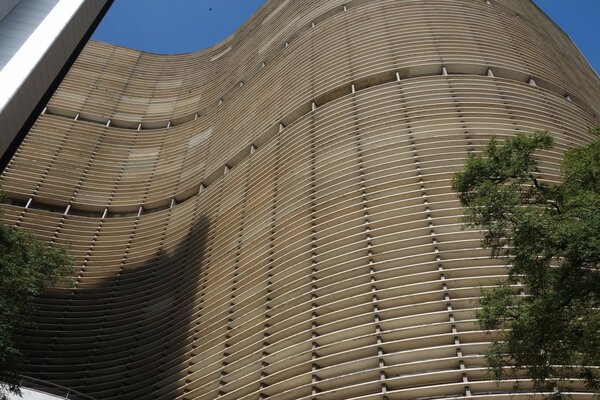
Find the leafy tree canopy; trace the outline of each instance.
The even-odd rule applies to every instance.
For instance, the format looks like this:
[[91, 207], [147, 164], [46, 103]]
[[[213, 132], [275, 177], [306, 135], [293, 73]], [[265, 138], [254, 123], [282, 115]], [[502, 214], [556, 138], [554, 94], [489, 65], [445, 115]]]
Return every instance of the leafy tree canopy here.
[[[34, 327], [32, 320], [32, 314], [34, 310], [34, 297], [42, 293], [44, 289], [51, 285], [68, 282], [67, 276], [71, 274], [72, 261], [65, 248], [53, 248], [35, 238], [32, 234], [0, 223], [0, 400], [5, 400], [9, 392], [19, 393], [19, 372], [22, 366], [22, 355], [17, 346], [16, 335], [21, 329]], [[0, 191], [0, 202], [5, 197]]]
[[465, 210], [465, 224], [483, 230], [483, 246], [491, 250], [493, 257], [504, 258], [511, 267], [508, 280], [496, 288], [483, 293], [480, 310], [477, 315], [484, 330], [495, 332], [493, 344], [486, 355], [489, 367], [495, 379], [522, 376], [523, 371], [533, 382], [537, 390], [554, 392], [553, 398], [560, 398], [573, 379], [582, 379], [590, 390], [598, 391], [600, 387], [600, 371], [595, 367], [600, 365], [600, 138], [584, 147], [567, 151], [563, 164], [563, 183], [547, 183], [540, 180], [534, 153], [538, 150], [548, 150], [553, 144], [553, 138], [546, 132], [537, 132], [529, 136], [519, 135], [501, 142], [493, 138], [480, 154], [469, 153], [464, 170], [453, 177], [452, 186]]

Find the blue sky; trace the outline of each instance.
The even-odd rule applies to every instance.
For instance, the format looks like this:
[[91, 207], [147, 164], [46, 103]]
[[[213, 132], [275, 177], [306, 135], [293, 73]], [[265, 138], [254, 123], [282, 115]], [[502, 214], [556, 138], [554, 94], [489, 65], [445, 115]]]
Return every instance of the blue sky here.
[[241, 25], [266, 1], [262, 0], [115, 0], [104, 19], [92, 37], [94, 39], [129, 47], [157, 53], [186, 53], [212, 46], [231, 35]]
[[[265, 0], [116, 0], [92, 38], [94, 39], [156, 53], [185, 53], [209, 47], [229, 36], [263, 4]], [[573, 40], [597, 71], [600, 71], [600, 0], [534, 0]]]
[[533, 0], [536, 4], [568, 34], [595, 69], [597, 73], [600, 72], [600, 0]]

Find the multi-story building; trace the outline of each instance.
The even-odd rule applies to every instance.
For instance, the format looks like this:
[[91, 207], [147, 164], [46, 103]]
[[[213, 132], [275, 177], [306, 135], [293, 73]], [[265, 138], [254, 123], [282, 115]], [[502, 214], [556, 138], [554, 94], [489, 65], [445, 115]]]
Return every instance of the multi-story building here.
[[[76, 287], [54, 289], [38, 301], [37, 329], [23, 333], [22, 344], [27, 357], [26, 375], [76, 390], [98, 399], [326, 399], [530, 398], [532, 386], [524, 379], [513, 398], [513, 381], [495, 383], [486, 373], [484, 355], [491, 338], [479, 329], [474, 316], [481, 288], [493, 285], [507, 275], [506, 267], [481, 249], [479, 232], [461, 229], [461, 208], [450, 188], [450, 177], [462, 167], [468, 150], [476, 151], [490, 139], [545, 129], [553, 134], [557, 146], [539, 156], [541, 178], [559, 182], [561, 154], [590, 140], [585, 129], [600, 120], [600, 80], [565, 34], [528, 0], [270, 0], [229, 39], [201, 52], [179, 55], [157, 55], [90, 41], [2, 174], [1, 182], [12, 203], [4, 207], [4, 221], [32, 231], [55, 245], [70, 245], [75, 264]], [[592, 399], [581, 382], [571, 383], [575, 399]]]

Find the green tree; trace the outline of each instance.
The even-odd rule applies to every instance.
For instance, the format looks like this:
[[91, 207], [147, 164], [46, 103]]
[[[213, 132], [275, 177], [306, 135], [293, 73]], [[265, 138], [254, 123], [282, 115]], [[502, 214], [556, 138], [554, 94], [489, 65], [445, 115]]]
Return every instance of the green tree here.
[[[72, 260], [69, 256], [66, 248], [53, 248], [40, 241], [32, 234], [0, 223], [0, 400], [5, 400], [10, 392], [19, 393], [19, 372], [23, 363], [22, 355], [17, 346], [16, 335], [22, 329], [35, 327], [31, 317], [34, 310], [34, 297], [42, 293], [46, 287], [60, 283], [69, 283], [68, 277], [72, 272]], [[4, 194], [0, 191], [0, 201], [4, 200]]]
[[[464, 223], [483, 231], [482, 245], [491, 250], [492, 256], [505, 259], [510, 268], [508, 280], [496, 288], [482, 293], [481, 308], [477, 314], [481, 328], [493, 334], [493, 343], [486, 356], [489, 369], [495, 379], [527, 375], [537, 390], [554, 392], [551, 398], [561, 398], [573, 379], [583, 380], [589, 389], [599, 392], [600, 383], [600, 356], [600, 138], [586, 146], [567, 151], [563, 164], [563, 184], [548, 184], [540, 181], [534, 152], [550, 149], [554, 141], [547, 132], [536, 132], [529, 136], [520, 135], [501, 142], [493, 138], [480, 154], [469, 153], [464, 171], [454, 175], [452, 186], [464, 208]], [[600, 127], [589, 131], [598, 134]]]

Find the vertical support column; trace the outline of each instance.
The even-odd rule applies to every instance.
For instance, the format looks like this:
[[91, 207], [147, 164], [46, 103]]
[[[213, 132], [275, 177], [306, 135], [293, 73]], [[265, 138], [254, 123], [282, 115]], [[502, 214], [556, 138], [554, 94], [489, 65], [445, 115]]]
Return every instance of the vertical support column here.
[[[461, 347], [460, 339], [458, 335], [458, 331], [453, 311], [452, 303], [447, 283], [443, 265], [437, 245], [433, 223], [430, 222], [430, 226], [433, 237], [432, 238], [435, 247], [437, 264], [440, 275], [440, 280], [442, 283], [442, 287], [450, 324], [451, 331], [453, 335], [453, 340], [456, 347], [456, 356], [459, 361], [459, 366], [462, 373], [461, 375], [466, 397], [471, 395], [470, 391], [468, 377], [466, 373], [466, 368]], [[448, 79], [448, 85], [458, 117], [461, 123], [467, 145], [469, 151], [473, 150], [473, 144], [471, 140], [471, 136], [459, 102], [453, 89], [453, 83], [452, 79]], [[489, 77], [494, 77], [492, 70], [488, 68], [486, 75]]]
[[19, 227], [20, 226], [25, 215], [27, 211], [27, 209], [29, 209], [33, 202], [33, 198], [29, 198], [25, 206], [21, 211], [14, 224], [15, 227]]
[[261, 369], [260, 375], [261, 379], [259, 386], [259, 399], [263, 400], [269, 397], [262, 391], [269, 386], [263, 381], [270, 375], [267, 371], [270, 364], [266, 361], [270, 355], [269, 348], [270, 344], [269, 340], [271, 311], [272, 291], [273, 286], [272, 282], [275, 259], [274, 247], [275, 245], [276, 221], [279, 190], [278, 186], [279, 180], [279, 172], [280, 156], [281, 150], [280, 137], [275, 137], [276, 143], [274, 169], [272, 204], [271, 207], [271, 218], [269, 242], [269, 257], [267, 267], [265, 297], [264, 325], [263, 332]]
[[[380, 321], [377, 292], [377, 281], [370, 221], [369, 216], [367, 185], [364, 172], [363, 147], [363, 141], [358, 119], [359, 110], [356, 96], [353, 96], [353, 119], [355, 135], [354, 135], [359, 178], [360, 182], [361, 202], [362, 202], [364, 223], [366, 238], [368, 261], [368, 271], [370, 282], [371, 299], [373, 307], [373, 318], [375, 330], [379, 371], [379, 377], [381, 384], [381, 392], [383, 396], [383, 400], [387, 400], [387, 391], [384, 354], [382, 334], [382, 329], [380, 325]], [[355, 88], [352, 84], [352, 93], [355, 93]]]
[[[195, 196], [194, 216], [200, 215], [205, 224], [203, 228], [206, 232], [202, 234], [206, 238], [204, 241], [204, 247], [206, 250], [202, 252], [202, 257], [200, 260], [202, 268], [202, 272], [198, 280], [198, 289], [195, 298], [196, 306], [194, 306], [194, 328], [192, 338], [192, 351], [189, 355], [193, 358], [199, 355], [197, 348], [200, 347], [200, 351], [204, 351], [205, 347], [205, 336], [203, 331], [206, 330], [206, 315], [212, 310], [209, 308], [205, 309], [206, 292], [208, 285], [208, 281], [211, 271], [211, 263], [212, 251], [214, 246], [215, 226], [215, 221], [219, 215], [219, 209], [221, 205], [221, 191], [222, 186], [218, 186], [212, 191], [205, 195], [215, 197]], [[216, 373], [215, 368], [211, 366], [211, 373]], [[194, 381], [186, 380], [186, 384]], [[201, 183], [201, 188], [206, 187]], [[190, 362], [189, 367], [194, 366]], [[184, 391], [189, 392], [188, 387]], [[205, 362], [201, 358], [200, 362]]]
[[[104, 135], [105, 131], [104, 128], [102, 134], [98, 135], [98, 138], [93, 148], [89, 158], [81, 174], [73, 192], [69, 200], [70, 203], [73, 203], [77, 201], [77, 198], [91, 167], [94, 164], [98, 151], [102, 145], [104, 140], [107, 135]], [[106, 218], [106, 209], [105, 211], [102, 218]]]
[[[237, 289], [241, 254], [243, 231], [244, 233], [246, 207], [247, 203], [250, 171], [251, 162], [245, 164], [246, 168], [242, 193], [242, 202], [240, 214], [239, 228], [237, 235], [237, 242], [235, 250], [235, 257], [233, 261], [233, 270], [230, 288], [229, 311], [228, 309], [229, 316], [227, 322], [227, 332], [225, 336], [225, 341], [221, 373], [220, 387], [219, 394], [226, 394], [227, 392], [223, 387], [228, 383], [223, 380], [228, 374], [232, 372], [228, 366], [231, 361], [227, 359], [231, 355], [227, 349], [235, 344], [236, 340], [234, 336], [240, 332], [238, 331], [234, 332], [235, 320], [234, 314], [237, 310], [237, 305], [236, 298], [238, 295]], [[228, 171], [228, 166], [226, 165], [226, 171]]]
[[[317, 283], [318, 263], [317, 236], [316, 209], [317, 190], [316, 181], [316, 141], [314, 128], [312, 128], [310, 134], [310, 191], [311, 235], [312, 248], [311, 259], [312, 266], [311, 273], [311, 334], [312, 338], [311, 347], [311, 370], [312, 374], [311, 378], [313, 399], [318, 395], [319, 391], [317, 384], [320, 380], [318, 373], [320, 367], [318, 363], [319, 355], [318, 351], [319, 345], [317, 340], [319, 336], [317, 330], [319, 325], [317, 321], [318, 315], [317, 311], [318, 303], [318, 287]], [[312, 118], [313, 127], [315, 117], [313, 113]]]
[[[142, 207], [146, 202], [147, 199], [151, 192], [152, 186], [152, 182], [157, 173], [157, 167], [159, 164], [161, 156], [166, 143], [169, 136], [165, 134], [163, 135], [161, 140], [159, 149], [153, 164], [148, 178], [143, 197], [141, 200]], [[137, 136], [136, 139], [137, 141]]]
[[[208, 231], [210, 226], [207, 222], [208, 218], [204, 215], [199, 222], [199, 215], [200, 196], [195, 196], [190, 219], [190, 225], [188, 234], [188, 238], [206, 237], [201, 244], [200, 254], [197, 253], [198, 249], [193, 246], [189, 246], [185, 255], [186, 262], [191, 264], [190, 268], [195, 268], [201, 270], [197, 277], [198, 291], [194, 292], [194, 297], [190, 299], [186, 298], [186, 301], [192, 300], [195, 304], [199, 299], [199, 306], [194, 305], [190, 307], [191, 311], [191, 315], [189, 327], [193, 329], [193, 335], [188, 336], [189, 344], [191, 348], [189, 352], [189, 360], [187, 364], [187, 368], [186, 375], [190, 378], [194, 371], [196, 354], [194, 349], [197, 347], [196, 342], [198, 340], [202, 341], [202, 338], [198, 339], [196, 335], [199, 331], [198, 327], [200, 323], [202, 308], [202, 290], [201, 285], [206, 283], [206, 268], [203, 257], [204, 249], [209, 247], [208, 240]], [[184, 394], [190, 390], [185, 386], [193, 380], [186, 378], [183, 388]], [[183, 399], [187, 398], [184, 395]]]
[[[51, 157], [46, 168], [44, 170], [31, 194], [31, 198], [35, 198], [40, 189], [57, 160], [61, 158], [62, 151], [65, 146], [67, 139], [73, 128], [75, 121], [71, 121], [69, 130], [65, 130], [63, 135], [58, 144], [53, 155]], [[22, 215], [18, 220], [16, 224], [18, 226], [22, 218]], [[29, 206], [32, 203], [28, 203]]]
[[[427, 192], [421, 169], [419, 155], [414, 137], [411, 133], [410, 137], [411, 143], [411, 147], [419, 181], [423, 203], [425, 207], [425, 215], [427, 219], [430, 232], [431, 240], [436, 260], [437, 268], [439, 272], [439, 276], [443, 298], [446, 303], [446, 307], [450, 324], [450, 330], [453, 335], [453, 341], [456, 348], [456, 356], [459, 360], [460, 369], [465, 370], [462, 352], [460, 346], [460, 340], [454, 318], [452, 305], [445, 274], [443, 264], [438, 245], [437, 237], [429, 203]], [[465, 371], [462, 374], [462, 382], [468, 390], [468, 378]]]

